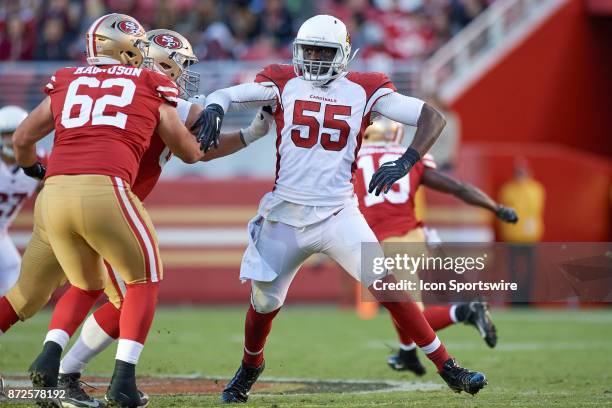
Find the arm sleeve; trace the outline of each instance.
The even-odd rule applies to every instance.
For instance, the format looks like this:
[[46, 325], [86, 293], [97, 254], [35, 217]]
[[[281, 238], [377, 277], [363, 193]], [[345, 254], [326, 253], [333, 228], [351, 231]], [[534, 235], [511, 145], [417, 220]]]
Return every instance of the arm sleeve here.
[[247, 83], [219, 90], [214, 92], [206, 97], [206, 106], [214, 103], [220, 105], [225, 112], [232, 111], [241, 111], [256, 108], [267, 105], [275, 105], [277, 99], [275, 91], [271, 87], [262, 85], [258, 83]]
[[179, 98], [177, 101], [177, 112], [182, 123], [185, 123], [189, 114], [190, 108], [191, 110], [192, 103]]
[[416, 126], [421, 113], [422, 108], [425, 102], [419, 99], [403, 95], [397, 92], [393, 92], [379, 98], [372, 107], [372, 112], [378, 113], [387, 118], [407, 125]]

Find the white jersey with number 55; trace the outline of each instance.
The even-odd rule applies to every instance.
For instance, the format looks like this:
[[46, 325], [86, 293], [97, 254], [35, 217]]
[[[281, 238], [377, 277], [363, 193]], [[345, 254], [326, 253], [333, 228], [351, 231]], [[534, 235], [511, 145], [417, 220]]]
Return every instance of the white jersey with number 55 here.
[[377, 113], [406, 124], [416, 125], [424, 101], [399, 94], [387, 76], [381, 73], [364, 73], [350, 72], [335, 79], [326, 86], [317, 86], [296, 76], [293, 65], [272, 64], [266, 67], [256, 76], [254, 84], [244, 84], [216, 91], [207, 98], [207, 104], [217, 103], [226, 110], [237, 110], [265, 105], [275, 105], [275, 117], [277, 135], [276, 174], [274, 195], [278, 198], [291, 203], [308, 206], [339, 206], [353, 197], [352, 175], [356, 168], [356, 157], [360, 147], [363, 130], [370, 124], [372, 114]]

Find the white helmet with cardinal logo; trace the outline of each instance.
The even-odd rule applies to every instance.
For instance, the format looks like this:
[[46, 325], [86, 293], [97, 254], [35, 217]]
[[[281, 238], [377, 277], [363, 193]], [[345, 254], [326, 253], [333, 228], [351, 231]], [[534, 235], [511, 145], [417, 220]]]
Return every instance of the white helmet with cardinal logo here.
[[[351, 48], [350, 36], [345, 25], [341, 20], [329, 15], [317, 15], [305, 21], [299, 29], [293, 45], [293, 65], [297, 76], [305, 80], [314, 82], [318, 87], [342, 75], [347, 70], [347, 66], [350, 60]], [[331, 61], [307, 59], [304, 50], [304, 46], [311, 46], [335, 49], [335, 55]]]

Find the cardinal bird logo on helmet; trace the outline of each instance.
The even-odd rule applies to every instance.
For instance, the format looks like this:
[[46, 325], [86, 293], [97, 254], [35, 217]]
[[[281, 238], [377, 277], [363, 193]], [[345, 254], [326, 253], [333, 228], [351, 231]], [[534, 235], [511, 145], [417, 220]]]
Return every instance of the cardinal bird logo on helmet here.
[[144, 32], [141, 26], [135, 22], [133, 21], [125, 20], [120, 22], [117, 26], [121, 31], [127, 34], [132, 35], [138, 35]]
[[182, 47], [182, 43], [181, 40], [174, 36], [169, 34], [161, 34], [163, 35], [158, 35], [154, 37], [153, 41], [158, 45], [165, 48], [174, 49], [178, 49]]

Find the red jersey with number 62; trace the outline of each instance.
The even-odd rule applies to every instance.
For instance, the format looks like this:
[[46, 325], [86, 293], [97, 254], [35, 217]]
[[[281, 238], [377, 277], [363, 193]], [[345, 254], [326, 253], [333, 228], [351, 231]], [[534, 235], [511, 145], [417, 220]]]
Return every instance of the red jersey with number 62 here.
[[343, 204], [353, 197], [352, 177], [363, 131], [369, 124], [373, 106], [379, 98], [395, 91], [395, 87], [385, 74], [373, 72], [360, 73], [352, 71], [332, 81], [326, 87], [315, 86], [310, 82], [297, 77], [291, 65], [272, 64], [266, 67], [256, 76], [255, 82], [274, 89], [277, 99], [275, 114], [277, 134], [277, 172], [274, 193], [280, 199], [297, 204], [313, 206], [334, 206]]
[[435, 164], [431, 155], [426, 155], [410, 170], [409, 174], [396, 182], [388, 193], [377, 196], [372, 193], [368, 193], [368, 186], [375, 171], [384, 163], [398, 159], [407, 149], [403, 146], [381, 142], [364, 144], [358, 155], [357, 162], [358, 169], [354, 181], [355, 191], [358, 197], [360, 209], [379, 241], [395, 236], [402, 236], [415, 228], [422, 226], [421, 221], [416, 219], [415, 212], [415, 195], [426, 167], [435, 168]]
[[163, 102], [176, 106], [178, 90], [175, 84], [163, 74], [149, 70], [121, 65], [105, 65], [65, 68], [58, 70], [44, 89], [51, 99], [51, 108], [55, 123], [55, 139], [47, 170], [47, 176], [78, 174], [94, 174], [118, 176], [132, 185], [137, 174], [141, 158], [151, 142], [151, 137], [159, 121], [159, 107]]

